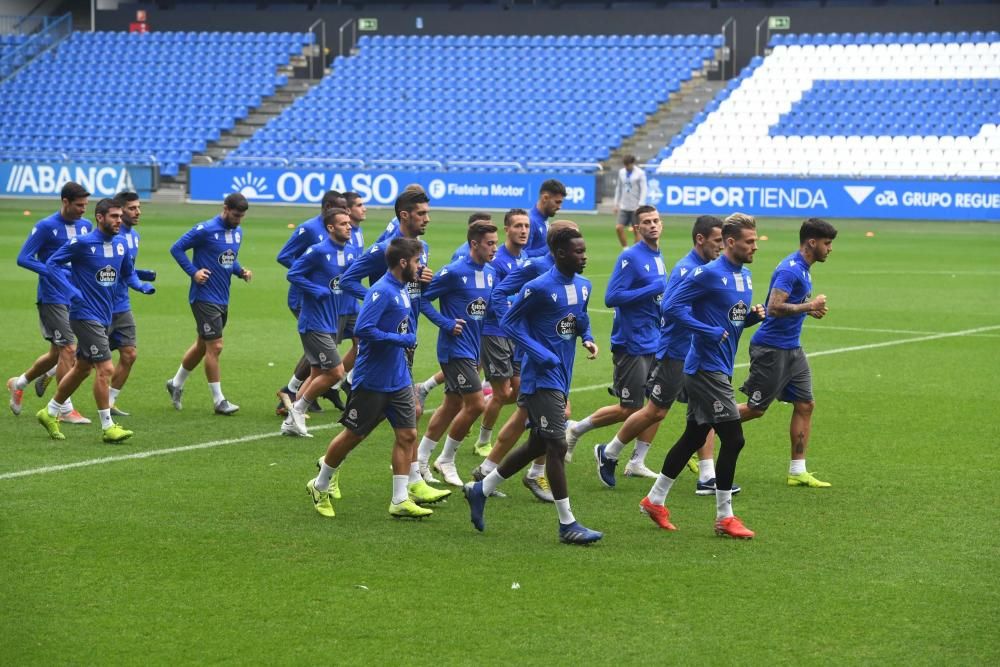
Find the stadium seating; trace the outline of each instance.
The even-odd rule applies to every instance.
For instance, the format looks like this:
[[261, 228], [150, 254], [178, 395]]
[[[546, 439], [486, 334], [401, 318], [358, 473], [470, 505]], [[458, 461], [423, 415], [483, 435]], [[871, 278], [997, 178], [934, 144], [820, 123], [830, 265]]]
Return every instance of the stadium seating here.
[[846, 176], [979, 178], [1000, 176], [1000, 34], [995, 32], [949, 33], [777, 34], [771, 39], [771, 54], [754, 60], [659, 155], [661, 173], [805, 176]]
[[720, 35], [480, 36], [365, 36], [358, 41], [359, 55], [336, 58], [330, 75], [228, 156], [224, 164], [239, 166], [288, 165], [342, 166], [361, 163], [393, 168], [544, 169], [546, 163], [577, 165], [570, 170], [591, 171], [685, 81], [715, 56], [723, 41]]
[[74, 34], [49, 54], [45, 54], [0, 85], [0, 157], [7, 159], [51, 159], [55, 154], [76, 161], [127, 161], [140, 164], [159, 163], [162, 175], [175, 175], [179, 168], [239, 120], [287, 81], [277, 71], [314, 39], [310, 33], [264, 33], [174, 32], [152, 33], [98, 32]]

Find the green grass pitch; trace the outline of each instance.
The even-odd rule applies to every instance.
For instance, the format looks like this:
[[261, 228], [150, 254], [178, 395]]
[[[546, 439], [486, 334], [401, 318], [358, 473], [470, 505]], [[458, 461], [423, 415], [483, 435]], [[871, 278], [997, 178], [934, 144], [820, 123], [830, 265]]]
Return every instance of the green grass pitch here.
[[[789, 405], [775, 404], [765, 418], [747, 425], [734, 506], [759, 537], [747, 543], [713, 536], [714, 502], [693, 494], [694, 476], [685, 472], [668, 501], [679, 532], [661, 532], [637, 510], [650, 482], [623, 478], [613, 492], [599, 485], [589, 449], [614, 435], [610, 427], [584, 437], [568, 471], [573, 508], [581, 522], [606, 532], [605, 540], [586, 550], [558, 544], [555, 508], [536, 502], [515, 478], [504, 487], [510, 498], [488, 502], [486, 533], [475, 532], [459, 493], [422, 523], [390, 520], [389, 429], [383, 425], [344, 464], [335, 520], [315, 514], [303, 488], [339, 417], [332, 407], [311, 420], [315, 440], [281, 438], [273, 392], [286, 381], [301, 348], [285, 302], [286, 280], [274, 257], [294, 224], [315, 214], [312, 209], [250, 207], [240, 262], [256, 272], [252, 285], [235, 281], [222, 365], [225, 395], [243, 407], [235, 418], [215, 417], [201, 369], [188, 381], [183, 414], [173, 411], [163, 386], [194, 336], [185, 277], [166, 250], [192, 224], [216, 214], [216, 206], [145, 204], [139, 266], [158, 271], [157, 294], [132, 296], [139, 332], [139, 360], [119, 403], [135, 416], [120, 420], [137, 433], [125, 446], [102, 445], [97, 426], [65, 426], [66, 442], [51, 442], [32, 416], [44, 403], [28, 388], [24, 414], [0, 416], [0, 661], [4, 664], [575, 664], [671, 662], [996, 664], [1000, 658], [996, 482], [1000, 467], [1000, 408], [993, 385], [1000, 371], [1000, 311], [995, 297], [1000, 276], [1000, 225], [834, 221], [840, 231], [830, 261], [813, 269], [816, 292], [828, 294], [831, 312], [824, 321], [807, 320], [804, 344], [812, 362], [817, 403], [808, 467], [834, 487], [814, 490], [786, 487]], [[33, 304], [36, 276], [15, 266], [15, 256], [33, 221], [53, 211], [53, 201], [0, 200], [3, 378], [22, 372], [43, 349]], [[588, 244], [593, 330], [602, 352], [595, 362], [578, 353], [571, 401], [577, 418], [609, 401], [611, 317], [603, 303], [604, 288], [618, 250], [609, 216], [564, 216], [580, 221]], [[762, 241], [752, 268], [756, 301], [763, 301], [774, 264], [797, 247], [798, 220], [760, 219]], [[440, 268], [463, 238], [465, 213], [434, 211], [428, 233], [432, 268]], [[667, 218], [662, 247], [669, 265], [689, 250], [691, 219]], [[647, 460], [655, 469], [680, 432], [682, 414], [669, 414]], [[423, 380], [435, 370], [433, 327], [422, 321], [416, 376]], [[45, 472], [46, 467], [176, 449], [170, 453]], [[97, 420], [88, 381], [74, 397], [78, 409]], [[391, 214], [372, 209], [365, 230], [373, 241]], [[472, 435], [457, 457], [463, 477], [479, 462], [471, 450]], [[741, 345], [735, 383], [746, 377], [746, 338]]]

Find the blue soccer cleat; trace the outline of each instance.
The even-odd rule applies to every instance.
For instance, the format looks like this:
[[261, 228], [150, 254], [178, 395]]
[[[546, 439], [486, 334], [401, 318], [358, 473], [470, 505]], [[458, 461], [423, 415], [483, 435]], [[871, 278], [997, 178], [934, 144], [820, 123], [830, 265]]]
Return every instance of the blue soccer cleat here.
[[[714, 496], [716, 491], [716, 478], [711, 478], [705, 482], [697, 481], [695, 493], [700, 496], [706, 496], [710, 495]], [[731, 491], [733, 495], [740, 493], [741, 487], [734, 484], [732, 487]]]
[[470, 518], [472, 523], [477, 530], [481, 532], [485, 530], [484, 512], [487, 499], [483, 490], [483, 483], [480, 481], [472, 483], [467, 483], [463, 488], [465, 497], [470, 507]]
[[604, 456], [605, 445], [599, 444], [594, 446], [594, 455], [597, 465], [597, 470], [598, 476], [602, 484], [609, 488], [614, 488], [616, 484], [615, 472], [618, 461], [614, 459], [610, 459]]
[[566, 544], [587, 545], [599, 541], [603, 536], [602, 532], [589, 529], [583, 526], [575, 520], [572, 524], [560, 524], [559, 529], [559, 538], [561, 542]]

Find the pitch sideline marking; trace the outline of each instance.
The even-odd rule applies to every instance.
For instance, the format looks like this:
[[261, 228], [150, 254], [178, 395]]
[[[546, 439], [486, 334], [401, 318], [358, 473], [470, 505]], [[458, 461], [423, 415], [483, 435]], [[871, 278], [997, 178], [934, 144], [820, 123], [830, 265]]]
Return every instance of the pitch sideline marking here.
[[[141, 459], [212, 448], [228, 445], [255, 441], [280, 436], [275, 432], [268, 432], [171, 448], [104, 457], [65, 464], [47, 466], [0, 474], [0, 481], [5, 480], [50, 473], [122, 461]], [[1000, 330], [1000, 324], [959, 331], [933, 334], [917, 337], [824, 350], [807, 354], [807, 357], [814, 357], [868, 350], [953, 337], [960, 337], [990, 331]], [[607, 383], [572, 388], [578, 392], [592, 391], [608, 387]], [[310, 429], [310, 432], [335, 428], [341, 426], [335, 423], [319, 425]], [[740, 363], [735, 368], [747, 368], [749, 363]]]

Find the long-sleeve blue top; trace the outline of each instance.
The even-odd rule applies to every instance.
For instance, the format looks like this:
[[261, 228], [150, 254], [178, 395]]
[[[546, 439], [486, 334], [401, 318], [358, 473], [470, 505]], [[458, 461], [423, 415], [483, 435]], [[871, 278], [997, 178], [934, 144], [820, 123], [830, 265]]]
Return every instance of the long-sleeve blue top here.
[[456, 337], [450, 329], [441, 329], [438, 334], [437, 353], [439, 362], [443, 363], [455, 359], [479, 360], [482, 333], [496, 276], [494, 268], [488, 264], [483, 265], [475, 263], [470, 257], [457, 260], [442, 268], [423, 292], [423, 298], [429, 301], [438, 299], [441, 314], [450, 320], [463, 319], [465, 323], [460, 334]]
[[529, 210], [529, 215], [530, 227], [528, 241], [525, 247], [524, 253], [527, 257], [531, 258], [543, 256], [549, 253], [549, 249], [547, 245], [547, 217], [538, 209], [537, 204]]
[[[526, 259], [521, 251], [515, 257], [507, 248], [505, 244], [498, 247], [495, 257], [490, 263], [496, 274], [494, 292], [505, 279], [509, 275], [525, 264]], [[499, 324], [500, 316], [496, 313], [492, 292], [482, 333], [485, 336], [491, 336], [506, 337]], [[511, 293], [503, 295], [504, 305], [509, 308], [510, 298], [519, 291], [523, 284], [512, 288], [508, 285]]]
[[621, 351], [633, 356], [655, 354], [659, 343], [660, 306], [666, 285], [666, 272], [659, 249], [652, 249], [645, 243], [641, 241], [620, 253], [610, 277], [605, 297], [606, 306], [615, 310], [610, 341], [612, 350]]
[[361, 306], [355, 328], [355, 334], [360, 340], [352, 384], [352, 388], [387, 393], [410, 387], [411, 380], [404, 349], [416, 346], [416, 336], [410, 327], [412, 309], [408, 289], [389, 272], [372, 285]]
[[[201, 301], [221, 305], [228, 305], [231, 277], [241, 275], [243, 270], [238, 261], [238, 255], [242, 239], [242, 233], [239, 227], [231, 228], [225, 225], [220, 215], [198, 224], [182, 236], [170, 249], [171, 254], [180, 267], [192, 278], [199, 269], [204, 268], [211, 272], [205, 284], [199, 284], [192, 280], [189, 292], [189, 302]], [[193, 256], [190, 261], [185, 252], [193, 248]]]
[[666, 305], [672, 292], [689, 273], [707, 262], [693, 248], [687, 255], [679, 260], [673, 268], [668, 279], [664, 297], [660, 305], [660, 332], [659, 343], [656, 354], [657, 360], [666, 358], [683, 361], [686, 357], [691, 345], [692, 336], [690, 330], [678, 324], [675, 319], [669, 316], [666, 310]]
[[[277, 262], [286, 268], [290, 268], [297, 259], [311, 246], [328, 238], [328, 234], [323, 223], [323, 216], [319, 215], [301, 223], [295, 228], [277, 256]], [[301, 306], [301, 290], [293, 283], [289, 285], [287, 300], [288, 307], [294, 311], [298, 311]]]
[[[513, 299], [527, 283], [549, 271], [554, 265], [554, 260], [551, 254], [525, 260], [519, 267], [508, 273], [506, 277], [498, 281], [491, 296], [490, 307], [499, 323], [508, 310]], [[500, 334], [506, 336], [506, 332]]]
[[[137, 260], [140, 240], [140, 235], [134, 227], [128, 225], [123, 222], [120, 229], [119, 235], [125, 239], [126, 251], [129, 255], [133, 266], [134, 267]], [[129, 292], [129, 285], [120, 281], [115, 288], [115, 301], [113, 309], [114, 314], [131, 311]], [[134, 272], [139, 280], [151, 280], [156, 274], [152, 271], [135, 268]]]
[[308, 248], [293, 264], [287, 275], [287, 280], [300, 289], [301, 296], [298, 329], [301, 334], [310, 331], [332, 334], [337, 332], [338, 317], [337, 300], [342, 294], [340, 283], [340, 276], [349, 264], [348, 251], [353, 250], [353, 246], [338, 244], [329, 238]]
[[70, 295], [65, 286], [70, 274], [68, 270], [50, 275], [44, 268], [47, 260], [57, 249], [72, 239], [86, 234], [95, 228], [92, 222], [84, 218], [74, 221], [68, 221], [58, 212], [36, 222], [17, 256], [17, 264], [38, 274], [37, 302], [41, 304], [55, 304], [70, 305]]

